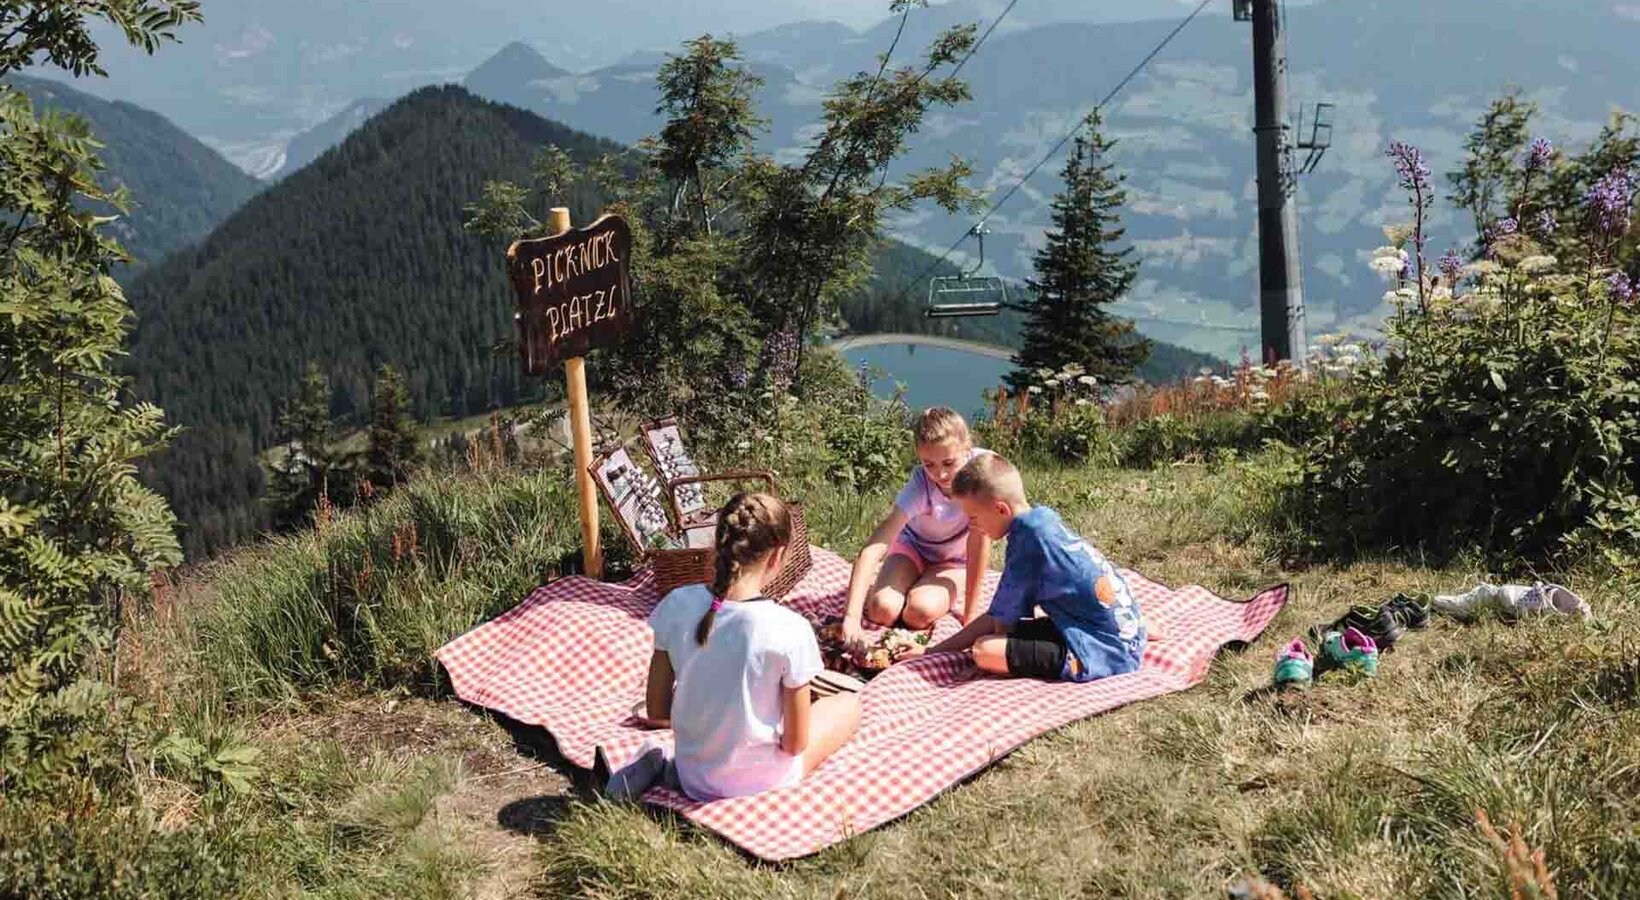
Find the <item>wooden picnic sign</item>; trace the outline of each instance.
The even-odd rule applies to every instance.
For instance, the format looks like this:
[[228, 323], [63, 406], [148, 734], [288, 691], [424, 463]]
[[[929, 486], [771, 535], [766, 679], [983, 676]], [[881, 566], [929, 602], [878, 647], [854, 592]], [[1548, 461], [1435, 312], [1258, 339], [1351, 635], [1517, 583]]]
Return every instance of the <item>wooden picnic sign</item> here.
[[515, 242], [508, 251], [509, 272], [518, 300], [515, 316], [519, 329], [521, 361], [525, 374], [544, 375], [551, 365], [563, 359], [584, 356], [589, 350], [619, 343], [635, 322], [628, 283], [632, 236], [623, 218], [606, 214], [582, 229], [567, 229], [550, 237]]
[[593, 453], [584, 353], [621, 342], [635, 322], [629, 283], [632, 237], [628, 226], [619, 216], [605, 215], [584, 228], [572, 230], [568, 208], [552, 208], [549, 223], [553, 236], [514, 242], [507, 251], [508, 270], [517, 296], [516, 320], [519, 330], [521, 362], [525, 375], [544, 375], [553, 363], [563, 360], [580, 506], [584, 571], [589, 578], [601, 578], [603, 564], [598, 521], [598, 490], [591, 472]]

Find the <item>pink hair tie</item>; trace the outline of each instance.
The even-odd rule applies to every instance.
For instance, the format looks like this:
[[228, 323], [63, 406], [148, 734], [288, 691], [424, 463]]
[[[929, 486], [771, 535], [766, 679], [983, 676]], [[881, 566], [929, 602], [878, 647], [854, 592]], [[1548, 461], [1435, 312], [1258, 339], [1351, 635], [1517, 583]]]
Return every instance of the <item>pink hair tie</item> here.
[[711, 612], [715, 613], [720, 610], [725, 600], [721, 597], [714, 597], [711, 604], [710, 609]]

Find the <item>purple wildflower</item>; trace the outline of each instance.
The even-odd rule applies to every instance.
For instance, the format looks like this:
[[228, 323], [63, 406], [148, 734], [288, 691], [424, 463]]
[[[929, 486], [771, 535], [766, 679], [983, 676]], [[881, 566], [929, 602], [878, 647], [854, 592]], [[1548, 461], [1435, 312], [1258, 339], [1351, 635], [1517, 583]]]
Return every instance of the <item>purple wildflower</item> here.
[[1634, 299], [1635, 287], [1626, 273], [1621, 271], [1614, 271], [1607, 277], [1606, 282], [1610, 299], [1615, 303], [1628, 304]]
[[734, 390], [744, 390], [748, 385], [750, 380], [744, 360], [739, 353], [734, 353], [729, 359], [726, 366], [725, 377], [728, 384]]
[[794, 333], [788, 330], [783, 330], [771, 334], [765, 341], [760, 361], [763, 374], [769, 387], [776, 393], [784, 392], [791, 384], [795, 376], [797, 364], [798, 339]]
[[1540, 137], [1532, 141], [1526, 160], [1526, 171], [1533, 172], [1546, 169], [1552, 157], [1554, 151], [1551, 143], [1548, 139]]
[[1558, 226], [1558, 224], [1553, 213], [1549, 210], [1545, 209], [1540, 212], [1537, 218], [1536, 227], [1540, 235], [1545, 236], [1549, 236], [1554, 234]]
[[1418, 148], [1406, 142], [1391, 141], [1385, 154], [1392, 158], [1402, 187], [1407, 190], [1416, 191], [1427, 196], [1430, 190], [1430, 178], [1431, 172]]
[[1450, 249], [1438, 260], [1438, 268], [1449, 284], [1456, 284], [1458, 280], [1464, 262], [1455, 250]]
[[1599, 232], [1608, 236], [1619, 234], [1627, 227], [1632, 196], [1632, 187], [1628, 173], [1620, 168], [1603, 177], [1588, 189], [1584, 199]]

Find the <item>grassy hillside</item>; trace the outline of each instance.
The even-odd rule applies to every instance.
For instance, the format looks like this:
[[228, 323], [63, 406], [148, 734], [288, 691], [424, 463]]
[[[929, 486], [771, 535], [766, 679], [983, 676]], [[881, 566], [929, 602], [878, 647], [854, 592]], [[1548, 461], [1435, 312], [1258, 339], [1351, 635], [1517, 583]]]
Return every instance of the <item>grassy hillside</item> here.
[[16, 75], [10, 80], [28, 94], [38, 108], [54, 109], [87, 119], [97, 140], [105, 146], [99, 154], [106, 166], [106, 183], [128, 187], [133, 199], [130, 214], [110, 228], [139, 267], [156, 263], [167, 255], [202, 238], [261, 189], [261, 184], [159, 114], [129, 103], [106, 101], [53, 81]]
[[[1399, 590], [1461, 589], [1486, 574], [1464, 565], [1438, 569], [1395, 560], [1297, 569], [1281, 562], [1279, 524], [1268, 519], [1270, 490], [1283, 461], [1268, 456], [1215, 468], [1192, 464], [1152, 470], [1033, 467], [1026, 473], [1033, 499], [1053, 505], [1115, 559], [1165, 583], [1199, 582], [1231, 598], [1291, 580], [1295, 598], [1255, 646], [1222, 655], [1203, 686], [1092, 719], [1039, 739], [905, 819], [785, 868], [754, 866], [721, 842], [669, 819], [581, 798], [553, 764], [513, 755], [511, 735], [438, 694], [428, 655], [438, 644], [519, 599], [575, 541], [574, 509], [561, 473], [500, 470], [422, 481], [363, 515], [239, 554], [177, 588], [133, 633], [129, 683], [229, 726], [267, 754], [258, 793], [285, 798], [272, 806], [244, 800], [223, 813], [229, 822], [259, 821], [245, 867], [262, 892], [386, 889], [403, 896], [812, 897], [908, 895], [1218, 897], [1246, 872], [1323, 897], [1510, 897], [1504, 863], [1474, 821], [1483, 808], [1501, 831], [1518, 823], [1525, 846], [1543, 852], [1561, 897], [1626, 897], [1640, 889], [1640, 676], [1633, 649], [1640, 644], [1640, 581], [1593, 567], [1554, 574], [1593, 602], [1598, 619], [1460, 625], [1444, 620], [1406, 638], [1371, 681], [1330, 677], [1306, 694], [1271, 694], [1267, 687], [1275, 647], [1354, 602], [1377, 601]], [[892, 490], [859, 494], [805, 479], [790, 488], [807, 502], [815, 541], [848, 555], [860, 548]], [[325, 582], [359, 586], [361, 619], [339, 619]], [[326, 847], [323, 835], [360, 835]]]

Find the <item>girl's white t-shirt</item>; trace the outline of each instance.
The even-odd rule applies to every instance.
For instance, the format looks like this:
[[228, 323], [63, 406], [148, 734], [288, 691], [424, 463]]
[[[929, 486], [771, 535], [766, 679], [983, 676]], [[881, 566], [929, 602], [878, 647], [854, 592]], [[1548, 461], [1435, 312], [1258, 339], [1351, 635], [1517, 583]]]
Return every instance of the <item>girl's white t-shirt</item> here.
[[717, 613], [706, 645], [696, 644], [694, 632], [714, 599], [705, 585], [690, 585], [670, 592], [649, 617], [656, 649], [667, 653], [676, 677], [672, 710], [676, 768], [684, 791], [696, 801], [746, 795], [797, 783], [802, 777], [802, 759], [780, 749], [783, 688], [800, 688], [824, 670], [813, 626], [800, 615], [768, 599], [724, 603]]

